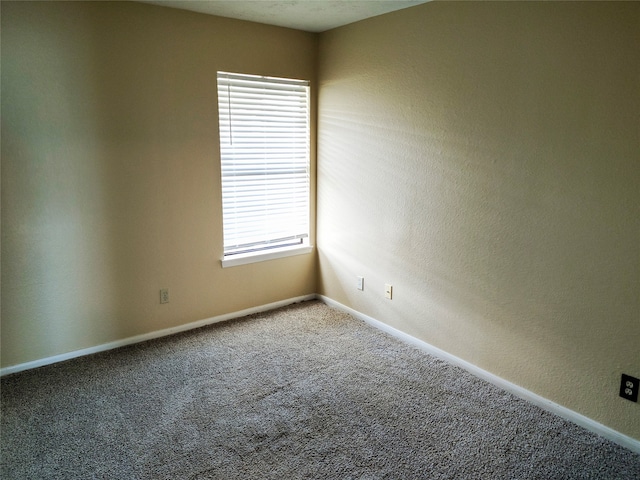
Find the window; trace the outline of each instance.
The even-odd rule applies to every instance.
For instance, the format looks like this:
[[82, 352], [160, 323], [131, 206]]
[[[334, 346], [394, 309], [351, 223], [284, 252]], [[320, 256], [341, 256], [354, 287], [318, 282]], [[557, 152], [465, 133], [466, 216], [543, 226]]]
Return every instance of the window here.
[[217, 72], [221, 162], [224, 247], [223, 267], [312, 251], [309, 245], [309, 86], [307, 81]]

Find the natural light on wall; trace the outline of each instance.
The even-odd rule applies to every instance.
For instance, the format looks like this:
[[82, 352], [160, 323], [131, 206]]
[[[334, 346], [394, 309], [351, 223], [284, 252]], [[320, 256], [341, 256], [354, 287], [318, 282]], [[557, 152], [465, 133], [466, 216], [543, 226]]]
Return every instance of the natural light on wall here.
[[217, 72], [221, 162], [224, 245], [223, 267], [236, 265], [310, 252], [309, 239], [309, 81]]

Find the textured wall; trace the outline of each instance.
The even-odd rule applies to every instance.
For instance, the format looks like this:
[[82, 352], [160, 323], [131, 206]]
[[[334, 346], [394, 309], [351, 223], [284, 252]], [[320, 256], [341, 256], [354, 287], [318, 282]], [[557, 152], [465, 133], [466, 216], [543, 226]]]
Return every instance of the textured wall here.
[[[357, 23], [321, 34], [318, 151], [318, 231], [320, 292], [404, 331], [510, 381], [640, 440], [640, 405], [617, 397], [621, 372], [640, 377], [640, 3], [435, 2]], [[383, 286], [386, 281], [394, 285], [394, 300], [385, 300]], [[365, 276], [365, 291], [355, 290], [355, 275]]]
[[[216, 83], [216, 70], [315, 79], [317, 38], [312, 34], [147, 5], [125, 2], [2, 2], [2, 366], [13, 365], [309, 293], [316, 291], [314, 254], [225, 269], [221, 269], [222, 245]], [[159, 305], [159, 288], [170, 289], [171, 303]]]

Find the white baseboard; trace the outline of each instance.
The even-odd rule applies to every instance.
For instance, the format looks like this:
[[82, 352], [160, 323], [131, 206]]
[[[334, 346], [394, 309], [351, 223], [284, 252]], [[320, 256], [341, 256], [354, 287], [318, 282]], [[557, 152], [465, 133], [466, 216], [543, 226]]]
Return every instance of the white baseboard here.
[[472, 374], [544, 409], [624, 447], [640, 455], [640, 441], [634, 439], [567, 408], [560, 405], [497, 376], [408, 334], [322, 295], [309, 294], [213, 317], [182, 325], [135, 336], [112, 342], [7, 367], [0, 368], [0, 377], [11, 374], [75, 358], [105, 351], [202, 327], [208, 325], [274, 309], [300, 302], [317, 299], [328, 305], [343, 311], [409, 344], [416, 346], [426, 352], [464, 369]]
[[545, 410], [614, 442], [640, 455], [640, 441], [614, 430], [591, 419], [510, 382], [478, 367], [464, 360], [364, 314], [322, 295], [317, 295], [318, 299], [328, 305], [345, 312], [407, 343], [415, 346], [426, 352], [464, 369], [475, 376], [495, 385]]
[[208, 325], [278, 308], [292, 304], [315, 299], [318, 297], [314, 294], [309, 294], [242, 310], [205, 319], [174, 327], [169, 328], [135, 336], [87, 348], [15, 365], [5, 367], [0, 369], [0, 377], [14, 373], [56, 363], [75, 358], [105, 351], [170, 335], [202, 327]]

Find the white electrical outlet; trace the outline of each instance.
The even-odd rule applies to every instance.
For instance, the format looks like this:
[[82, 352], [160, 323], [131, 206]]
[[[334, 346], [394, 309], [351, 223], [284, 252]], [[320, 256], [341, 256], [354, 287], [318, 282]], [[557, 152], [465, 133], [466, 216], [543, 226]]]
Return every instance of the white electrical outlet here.
[[169, 303], [169, 290], [167, 289], [161, 289], [160, 292], [160, 303], [162, 304]]
[[392, 294], [393, 288], [391, 284], [385, 284], [385, 298], [392, 300]]
[[357, 281], [356, 285], [358, 290], [364, 290], [364, 277], [362, 276], [357, 276]]

